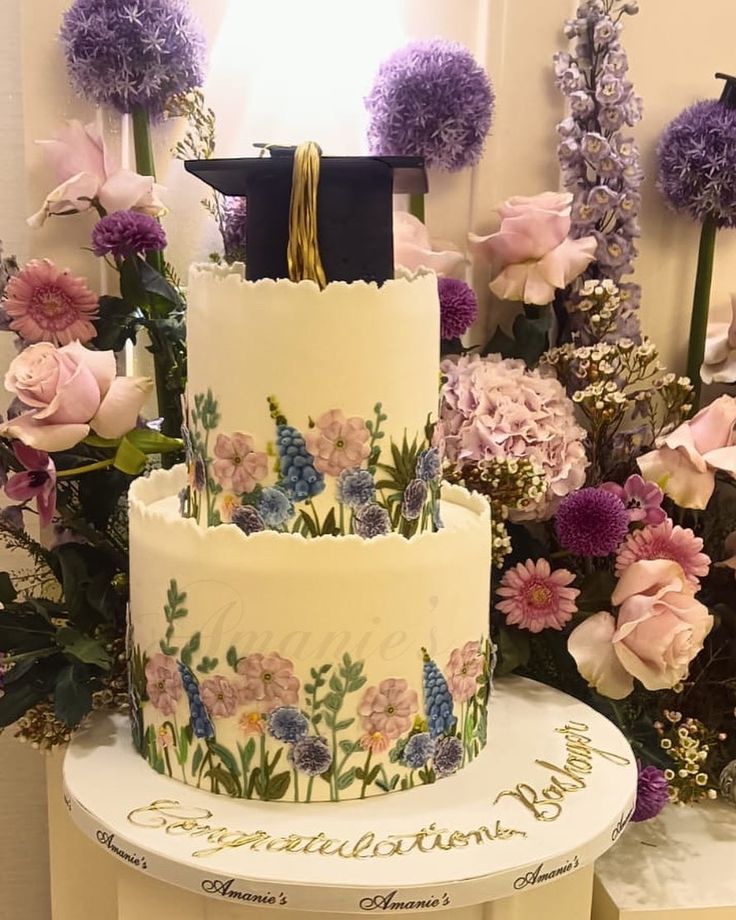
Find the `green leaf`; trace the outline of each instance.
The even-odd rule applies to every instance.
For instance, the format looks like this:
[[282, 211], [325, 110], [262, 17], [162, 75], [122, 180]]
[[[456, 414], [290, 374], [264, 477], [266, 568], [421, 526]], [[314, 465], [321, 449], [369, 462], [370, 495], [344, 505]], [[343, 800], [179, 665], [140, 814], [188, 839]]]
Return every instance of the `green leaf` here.
[[145, 292], [152, 295], [167, 305], [177, 308], [182, 306], [181, 299], [177, 290], [154, 268], [147, 261], [138, 258], [138, 269], [141, 284]]
[[328, 693], [324, 700], [324, 706], [334, 712], [337, 712], [341, 708], [343, 700], [342, 696], [336, 693]]
[[136, 476], [144, 471], [147, 461], [146, 454], [139, 449], [130, 439], [131, 432], [120, 440], [114, 459], [114, 467], [124, 473], [130, 476]]
[[512, 672], [517, 668], [525, 666], [529, 660], [531, 649], [527, 634], [517, 629], [501, 627], [499, 631], [499, 657], [497, 669], [498, 676], [502, 676]]
[[246, 744], [244, 748], [238, 748], [240, 749], [242, 765], [244, 770], [248, 769], [255, 754], [256, 748], [255, 740], [252, 737]]
[[140, 272], [140, 265], [144, 261], [136, 256], [124, 260], [120, 269], [120, 290], [124, 301], [137, 307], [142, 307], [146, 305], [148, 300], [145, 289], [142, 282]]
[[329, 683], [329, 688], [337, 693], [343, 693], [343, 685], [341, 681], [337, 675], [333, 673], [330, 678]]
[[238, 659], [237, 652], [234, 645], [229, 647], [226, 654], [226, 658], [228, 665], [234, 669], [236, 667]]
[[197, 773], [201, 765], [204, 756], [204, 752], [202, 746], [198, 746], [194, 753], [192, 761], [191, 770], [192, 776], [196, 776]]
[[300, 511], [300, 517], [302, 524], [310, 537], [317, 537], [318, 533], [316, 525], [311, 516], [302, 508]]
[[354, 723], [355, 719], [351, 717], [350, 719], [342, 720], [336, 723], [334, 727], [336, 731], [343, 731], [350, 727]]
[[0, 650], [22, 652], [36, 651], [53, 647], [53, 641], [54, 627], [39, 615], [16, 611], [11, 612], [6, 610], [0, 613]]
[[144, 454], [163, 454], [181, 451], [183, 448], [183, 443], [180, 439], [168, 437], [155, 430], [148, 428], [136, 428], [126, 435], [127, 441]]
[[6, 727], [13, 724], [18, 719], [29, 709], [47, 697], [52, 686], [54, 675], [50, 674], [39, 680], [30, 678], [6, 687], [5, 692], [0, 699], [0, 727]]
[[93, 665], [104, 670], [109, 670], [111, 659], [102, 642], [82, 633], [71, 627], [62, 627], [57, 632], [57, 640], [63, 647], [65, 652], [83, 663]]
[[16, 600], [17, 592], [15, 588], [8, 572], [0, 572], [0, 603], [5, 604], [9, 604]]
[[104, 295], [99, 298], [99, 318], [94, 322], [97, 333], [95, 339], [95, 346], [100, 350], [107, 350], [120, 351], [128, 340], [135, 341], [138, 325], [141, 319], [142, 315], [136, 305], [118, 297]]
[[70, 727], [78, 725], [82, 718], [92, 709], [92, 688], [88, 677], [77, 665], [69, 665], [60, 672], [56, 682], [54, 694], [54, 705], [56, 717]]
[[208, 740], [207, 744], [210, 751], [218, 757], [223, 763], [229, 772], [235, 776], [239, 776], [240, 770], [234, 757], [229, 750], [213, 740]]
[[549, 305], [542, 307], [528, 306], [515, 318], [513, 326], [513, 338], [511, 339], [499, 329], [483, 350], [483, 354], [499, 353], [505, 358], [520, 358], [531, 368], [536, 367], [540, 357], [549, 347], [549, 336], [553, 308]]
[[587, 576], [580, 585], [581, 591], [576, 602], [579, 610], [590, 613], [611, 609], [611, 596], [616, 585], [616, 579], [613, 573], [608, 571], [596, 571]]
[[322, 525], [321, 531], [323, 535], [338, 535], [340, 531], [337, 525], [335, 509], [333, 506], [326, 516]]
[[99, 449], [116, 449], [120, 442], [120, 438], [109, 439], [101, 437], [91, 432], [82, 443], [91, 447]]
[[347, 691], [351, 693], [355, 692], [361, 688], [365, 684], [367, 680], [366, 676], [363, 675], [350, 681], [348, 685]]
[[179, 736], [177, 740], [176, 752], [176, 756], [179, 764], [182, 765], [186, 762], [189, 748], [189, 740], [187, 731], [184, 729], [179, 732]]
[[287, 771], [274, 775], [269, 781], [266, 786], [264, 798], [269, 801], [275, 801], [283, 798], [289, 787], [291, 778], [291, 774]]
[[233, 797], [239, 797], [240, 791], [240, 785], [222, 766], [218, 764], [208, 770], [205, 775], [208, 778], [213, 782], [213, 792], [215, 782], [223, 786], [227, 794]]
[[344, 755], [348, 756], [354, 752], [359, 749], [359, 743], [346, 740], [339, 741], [339, 747]]
[[352, 767], [340, 776], [337, 782], [337, 786], [339, 790], [345, 790], [356, 780], [356, 768]]

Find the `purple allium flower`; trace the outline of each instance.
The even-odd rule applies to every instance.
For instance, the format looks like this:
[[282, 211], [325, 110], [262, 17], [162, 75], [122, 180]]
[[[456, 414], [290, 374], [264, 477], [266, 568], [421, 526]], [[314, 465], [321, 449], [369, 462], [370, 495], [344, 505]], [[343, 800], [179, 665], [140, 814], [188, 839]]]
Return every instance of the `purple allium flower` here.
[[356, 514], [354, 520], [354, 529], [356, 534], [365, 539], [371, 539], [375, 537], [389, 533], [391, 529], [391, 522], [387, 511], [381, 506], [375, 503], [371, 503], [359, 509]]
[[246, 244], [246, 199], [239, 197], [227, 197], [223, 203], [221, 232], [223, 240], [225, 258], [228, 263], [239, 262], [245, 262]]
[[370, 116], [368, 138], [372, 154], [413, 155], [424, 157], [428, 166], [452, 172], [478, 163], [492, 122], [494, 95], [490, 80], [468, 49], [457, 43], [442, 40], [415, 41], [398, 50], [381, 64], [375, 82], [364, 103]]
[[434, 752], [434, 742], [428, 732], [423, 732], [411, 736], [408, 740], [403, 750], [401, 757], [401, 763], [412, 769], [419, 769], [425, 766], [427, 762], [432, 756]]
[[413, 479], [407, 486], [403, 494], [401, 510], [402, 516], [408, 521], [417, 520], [420, 516], [426, 500], [428, 492], [427, 484], [421, 479]]
[[415, 474], [417, 478], [426, 482], [430, 482], [439, 478], [440, 472], [440, 456], [438, 447], [431, 447], [421, 452], [417, 459]]
[[338, 501], [354, 509], [360, 508], [372, 502], [375, 496], [375, 485], [372, 475], [367, 470], [357, 469], [347, 469], [342, 471], [338, 479], [337, 488]]
[[668, 788], [668, 783], [662, 770], [654, 766], [642, 767], [641, 763], [638, 763], [638, 779], [636, 805], [631, 820], [637, 822], [647, 821], [657, 816], [669, 801]]
[[445, 777], [454, 773], [459, 769], [462, 759], [463, 746], [461, 740], [453, 735], [449, 737], [441, 738], [436, 742], [433, 759], [434, 770], [438, 777]]
[[76, 0], [63, 16], [60, 36], [71, 81], [79, 93], [97, 104], [110, 105], [124, 114], [140, 106], [155, 115], [161, 115], [171, 95], [187, 92], [203, 84], [206, 43], [201, 26], [184, 0]]
[[616, 551], [628, 533], [629, 527], [629, 513], [623, 502], [617, 495], [600, 488], [587, 487], [572, 493], [565, 497], [558, 508], [555, 520], [555, 531], [562, 547], [572, 553], [586, 557], [601, 557], [610, 555]]
[[99, 257], [109, 254], [119, 258], [125, 258], [137, 254], [141, 255], [153, 251], [160, 251], [166, 248], [167, 240], [164, 230], [156, 219], [144, 213], [130, 210], [113, 212], [100, 219], [92, 230], [92, 241], [95, 254]]
[[295, 743], [290, 753], [289, 758], [297, 770], [311, 776], [316, 776], [324, 773], [329, 769], [332, 762], [332, 754], [328, 746], [327, 740], [321, 736], [309, 736], [301, 739]]
[[309, 720], [298, 709], [289, 706], [280, 706], [272, 711], [268, 717], [268, 732], [278, 740], [287, 743], [295, 743], [307, 735]]
[[736, 227], [736, 111], [717, 100], [699, 102], [686, 109], [667, 126], [658, 144], [658, 186], [673, 208], [686, 213], [701, 222], [708, 216], [714, 218], [718, 227]]
[[232, 513], [230, 522], [235, 525], [244, 533], [248, 535], [264, 531], [265, 529], [265, 523], [259, 511], [252, 505], [238, 506]]
[[467, 331], [476, 319], [478, 310], [477, 298], [472, 288], [463, 281], [449, 277], [438, 277], [438, 291], [440, 303], [441, 329], [441, 338], [447, 340], [457, 339]]
[[206, 466], [201, 454], [196, 454], [194, 458], [193, 467], [193, 487], [200, 492], [204, 489], [206, 482]]
[[258, 508], [260, 514], [265, 524], [270, 527], [278, 527], [294, 516], [295, 512], [293, 502], [280, 488], [265, 488], [262, 492]]

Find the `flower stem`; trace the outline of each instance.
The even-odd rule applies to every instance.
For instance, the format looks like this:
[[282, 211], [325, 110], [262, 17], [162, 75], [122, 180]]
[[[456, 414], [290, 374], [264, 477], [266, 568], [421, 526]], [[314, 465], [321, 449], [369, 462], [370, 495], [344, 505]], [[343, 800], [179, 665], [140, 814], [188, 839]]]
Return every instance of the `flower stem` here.
[[361, 789], [360, 798], [364, 800], [368, 784], [368, 778], [370, 773], [372, 754], [371, 748], [369, 747], [367, 756], [364, 768], [364, 772]]
[[[133, 109], [132, 116], [133, 138], [136, 163], [136, 170], [140, 175], [149, 176], [156, 178], [155, 164], [150, 126], [150, 119], [148, 111], [142, 107], [138, 106]], [[164, 257], [160, 251], [148, 252], [147, 260], [154, 268], [162, 274], [164, 273]]]
[[701, 391], [700, 369], [704, 357], [715, 249], [717, 226], [715, 219], [708, 215], [703, 222], [700, 239], [691, 321], [687, 365], [687, 373], [693, 385], [692, 404], [692, 415], [696, 412], [699, 406]]
[[108, 459], [99, 461], [88, 465], [62, 470], [57, 471], [57, 479], [69, 478], [98, 470], [109, 468], [114, 465], [114, 457]]

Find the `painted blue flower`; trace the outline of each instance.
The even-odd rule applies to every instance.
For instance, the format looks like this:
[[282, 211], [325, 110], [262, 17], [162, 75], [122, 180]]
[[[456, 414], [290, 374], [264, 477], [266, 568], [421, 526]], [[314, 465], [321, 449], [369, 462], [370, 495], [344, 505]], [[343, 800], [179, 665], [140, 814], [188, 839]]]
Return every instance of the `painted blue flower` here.
[[265, 525], [269, 527], [278, 527], [294, 516], [295, 511], [292, 501], [280, 488], [267, 488], [263, 490], [259, 504], [259, 511]]
[[416, 469], [415, 473], [417, 478], [425, 482], [429, 482], [438, 478], [440, 474], [440, 457], [438, 448], [432, 447], [422, 451], [417, 458]]
[[250, 535], [265, 530], [265, 523], [258, 510], [252, 506], [247, 505], [238, 507], [232, 512], [231, 519], [231, 523], [237, 526], [245, 535]]
[[401, 511], [403, 517], [409, 521], [417, 520], [420, 516], [427, 498], [428, 490], [426, 482], [420, 479], [413, 479], [407, 486], [403, 495]]
[[433, 760], [434, 769], [437, 776], [441, 778], [453, 774], [459, 769], [462, 762], [463, 746], [461, 740], [455, 736], [451, 736], [440, 739], [436, 742]]
[[390, 533], [391, 525], [390, 519], [387, 510], [376, 503], [371, 503], [359, 509], [355, 516], [354, 525], [355, 534], [365, 539], [371, 539], [377, 536]]
[[190, 724], [193, 732], [196, 737], [205, 739], [214, 737], [215, 733], [213, 724], [201, 698], [198, 681], [191, 669], [179, 660], [177, 664], [183, 686], [189, 702], [190, 710]]
[[309, 725], [308, 719], [296, 708], [287, 706], [282, 706], [273, 710], [268, 717], [268, 730], [271, 735], [278, 740], [287, 743], [294, 743], [300, 741], [307, 733]]
[[295, 743], [290, 753], [289, 758], [297, 770], [311, 776], [320, 775], [328, 771], [332, 763], [332, 754], [328, 746], [327, 740], [321, 736], [307, 736]]
[[338, 501], [354, 509], [362, 507], [372, 502], [375, 496], [375, 484], [372, 476], [367, 470], [357, 469], [346, 469], [341, 472], [337, 485], [337, 495]]
[[404, 765], [413, 769], [419, 769], [425, 766], [428, 760], [433, 756], [435, 744], [430, 735], [426, 732], [422, 732], [414, 735], [409, 738], [405, 746], [402, 754], [401, 761]]
[[423, 683], [424, 696], [430, 734], [432, 738], [437, 738], [446, 732], [454, 730], [457, 720], [453, 711], [453, 701], [445, 678], [437, 665], [424, 650]]

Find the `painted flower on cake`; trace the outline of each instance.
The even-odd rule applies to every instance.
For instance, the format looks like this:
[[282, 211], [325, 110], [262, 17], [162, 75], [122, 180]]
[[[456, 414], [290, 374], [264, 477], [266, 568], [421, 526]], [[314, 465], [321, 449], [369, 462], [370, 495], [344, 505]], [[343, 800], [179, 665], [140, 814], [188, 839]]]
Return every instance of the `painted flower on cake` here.
[[314, 427], [309, 428], [304, 436], [308, 451], [315, 459], [315, 468], [321, 472], [338, 477], [342, 470], [360, 466], [368, 457], [370, 452], [369, 440], [370, 434], [364, 420], [358, 417], [346, 418], [341, 409], [332, 409], [320, 416], [316, 421]]
[[86, 438], [91, 429], [101, 437], [113, 439], [121, 437], [135, 427], [139, 412], [153, 386], [151, 379], [139, 377], [116, 377], [116, 358], [112, 351], [90, 351], [76, 341], [58, 349], [48, 343], [40, 343], [29, 346], [12, 361], [5, 376], [5, 388], [31, 409], [0, 425], [0, 435], [17, 439], [38, 450], [51, 451], [67, 450]]
[[420, 732], [411, 736], [408, 740], [403, 750], [401, 757], [401, 762], [411, 769], [420, 769], [425, 766], [429, 759], [433, 756], [435, 743], [428, 732]]
[[655, 483], [646, 481], [640, 476], [635, 474], [628, 477], [622, 486], [613, 482], [605, 482], [599, 487], [618, 496], [628, 510], [630, 522], [651, 525], [661, 524], [666, 519], [666, 513], [661, 506], [664, 495], [662, 491]]
[[238, 693], [236, 685], [227, 679], [219, 675], [215, 675], [202, 681], [200, 687], [201, 699], [211, 716], [220, 718], [232, 716], [236, 710], [238, 702]]
[[162, 749], [168, 748], [174, 745], [174, 737], [171, 728], [167, 725], [163, 725], [159, 727], [156, 735], [157, 745]]
[[645, 478], [655, 482], [681, 507], [705, 509], [714, 491], [716, 470], [720, 470], [736, 478], [736, 398], [724, 395], [715, 400], [662, 440], [657, 449], [639, 458], [637, 462]]
[[257, 483], [267, 476], [268, 468], [268, 459], [265, 453], [255, 451], [253, 438], [247, 434], [236, 432], [230, 436], [218, 434], [214, 449], [215, 458], [212, 464], [213, 475], [221, 486], [236, 493], [249, 493], [253, 491]]
[[40, 524], [44, 528], [52, 522], [56, 508], [56, 470], [54, 462], [47, 453], [28, 447], [20, 442], [14, 442], [13, 449], [16, 457], [25, 468], [25, 472], [12, 475], [5, 484], [5, 493], [13, 501], [26, 502], [35, 498]]
[[182, 684], [176, 661], [160, 652], [155, 652], [147, 662], [145, 667], [146, 685], [146, 691], [153, 706], [166, 716], [174, 715], [178, 701], [181, 697], [182, 691]]
[[436, 774], [440, 778], [448, 776], [456, 772], [462, 764], [463, 746], [461, 739], [455, 736], [449, 736], [437, 740], [433, 756], [433, 763]]
[[454, 649], [451, 654], [445, 670], [448, 686], [455, 702], [466, 702], [474, 696], [478, 688], [478, 678], [483, 672], [484, 662], [479, 643], [476, 639], [468, 642], [461, 648]]
[[386, 678], [378, 686], [368, 687], [358, 708], [363, 728], [370, 734], [376, 732], [382, 733], [388, 740], [394, 740], [411, 728], [414, 714], [418, 711], [418, 700], [416, 691], [410, 689], [406, 680], [402, 678]]
[[251, 711], [241, 714], [239, 721], [239, 726], [242, 732], [246, 735], [260, 735], [265, 733], [265, 722], [263, 716], [259, 711]]
[[86, 343], [96, 336], [96, 329], [92, 321], [98, 318], [98, 297], [88, 287], [84, 278], [72, 276], [69, 270], [61, 270], [49, 259], [29, 261], [19, 273], [13, 276], [7, 285], [3, 309], [10, 319], [10, 326], [26, 343], [49, 342], [63, 346], [75, 340]]
[[268, 731], [276, 739], [286, 743], [295, 743], [307, 734], [309, 726], [309, 722], [305, 715], [296, 708], [288, 706], [280, 706], [272, 711], [268, 717]]
[[39, 141], [53, 170], [56, 174], [59, 185], [49, 193], [41, 209], [28, 220], [29, 226], [40, 227], [50, 215], [64, 215], [89, 210], [96, 198], [107, 213], [125, 210], [138, 210], [153, 216], [159, 216], [166, 211], [158, 196], [161, 189], [150, 176], [142, 176], [120, 167], [106, 146], [98, 128], [92, 124], [84, 126], [78, 120], [71, 120], [61, 129], [55, 139]]
[[317, 776], [323, 774], [329, 769], [332, 762], [332, 753], [329, 748], [327, 740], [322, 736], [310, 736], [301, 739], [292, 747], [288, 758], [299, 771], [311, 776]]
[[624, 571], [612, 596], [613, 605], [619, 606], [618, 618], [605, 611], [594, 614], [574, 629], [568, 640], [568, 650], [575, 660], [580, 673], [599, 693], [614, 699], [623, 699], [634, 690], [634, 677], [651, 691], [671, 688], [687, 677], [690, 663], [701, 650], [705, 639], [713, 625], [713, 619], [706, 607], [695, 599], [696, 587], [689, 582], [680, 566], [675, 561], [636, 561]]
[[528, 560], [524, 563], [520, 563], [508, 570], [504, 575], [497, 593], [503, 599], [496, 604], [496, 609], [506, 616], [507, 622], [534, 633], [550, 628], [560, 630], [572, 617], [577, 610], [576, 601], [580, 590], [569, 586], [575, 581], [575, 574], [565, 569], [552, 570], [547, 559]]
[[235, 670], [242, 678], [239, 688], [239, 696], [241, 703], [247, 705], [255, 702], [263, 712], [269, 713], [278, 706], [297, 706], [300, 684], [299, 679], [295, 676], [293, 663], [274, 652], [268, 655], [254, 653], [238, 660]]
[[643, 560], [670, 560], [676, 562], [682, 569], [688, 580], [697, 587], [700, 583], [700, 579], [708, 575], [711, 559], [703, 551], [703, 539], [696, 536], [691, 529], [676, 525], [668, 518], [656, 526], [647, 526], [630, 534], [619, 550], [616, 560], [616, 574], [620, 576], [633, 563]]
[[374, 753], [383, 753], [388, 749], [390, 742], [389, 736], [380, 731], [369, 732], [362, 736], [359, 742], [362, 749]]

